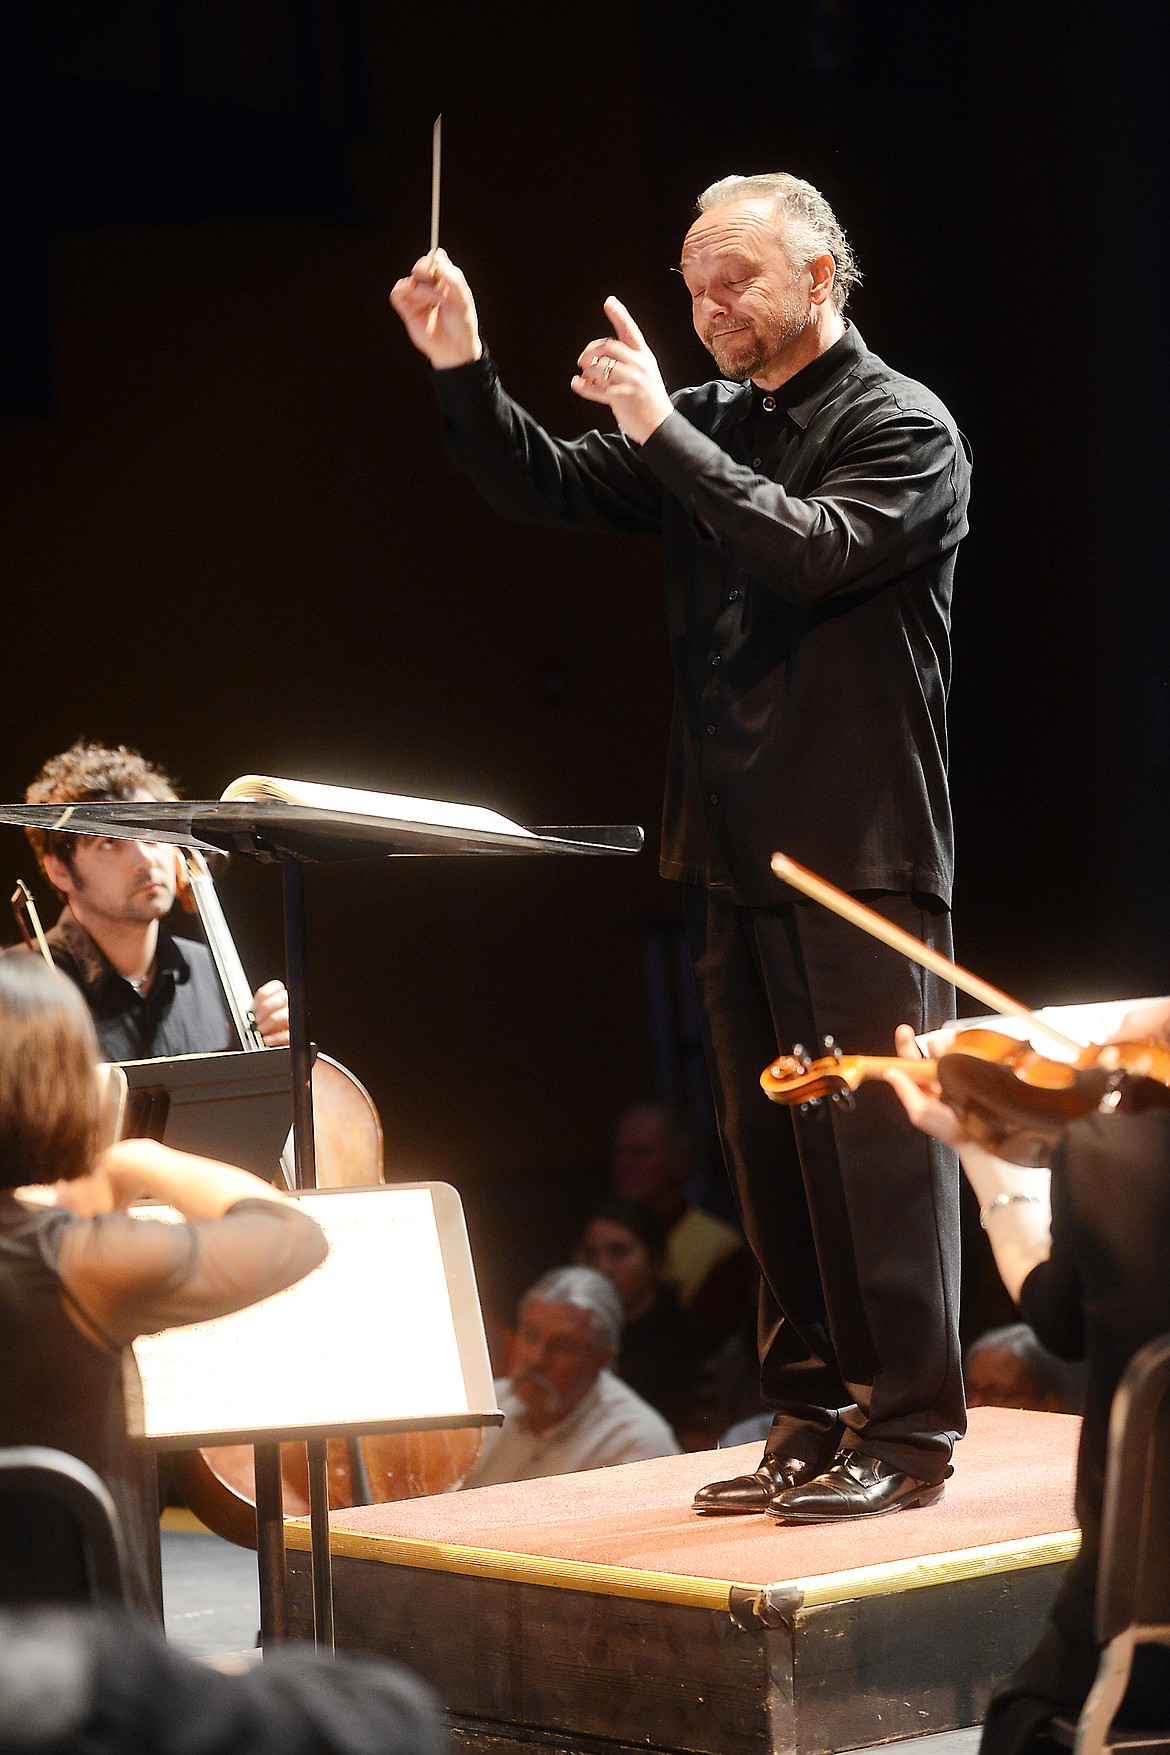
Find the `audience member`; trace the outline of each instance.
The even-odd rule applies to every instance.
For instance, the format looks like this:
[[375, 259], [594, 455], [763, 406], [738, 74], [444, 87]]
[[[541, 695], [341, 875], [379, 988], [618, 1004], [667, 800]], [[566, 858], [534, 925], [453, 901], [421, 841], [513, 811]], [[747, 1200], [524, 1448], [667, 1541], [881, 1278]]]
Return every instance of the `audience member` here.
[[[59, 971], [33, 956], [0, 958], [0, 1446], [44, 1445], [76, 1456], [89, 1464], [108, 1485], [122, 1521], [136, 1606], [160, 1613], [156, 1486], [150, 1457], [128, 1434], [126, 1405], [137, 1384], [131, 1343], [137, 1336], [218, 1316], [248, 1306], [299, 1280], [323, 1260], [328, 1248], [319, 1227], [296, 1203], [251, 1174], [145, 1140], [123, 1141], [99, 1152], [101, 1108], [94, 1027], [79, 990]], [[131, 1217], [124, 1209], [141, 1198], [157, 1198], [183, 1215], [179, 1224]], [[34, 1185], [53, 1191], [50, 1200], [30, 1198]]]
[[138, 1749], [156, 1755], [407, 1755], [442, 1755], [450, 1746], [439, 1705], [425, 1684], [395, 1665], [354, 1657], [333, 1659], [301, 1646], [287, 1645], [233, 1674], [198, 1662], [169, 1646], [159, 1630], [121, 1611], [45, 1610], [0, 1615], [0, 1749], [7, 1755], [122, 1755]]
[[536, 1282], [520, 1302], [510, 1377], [496, 1382], [497, 1398], [506, 1418], [502, 1427], [486, 1429], [479, 1459], [464, 1483], [465, 1488], [556, 1475], [675, 1453], [680, 1449], [674, 1434], [662, 1416], [609, 1369], [619, 1350], [623, 1311], [616, 1289], [605, 1276], [586, 1266], [556, 1268]]
[[576, 1252], [579, 1262], [604, 1274], [614, 1284], [623, 1305], [624, 1323], [615, 1373], [661, 1413], [683, 1440], [695, 1423], [699, 1376], [704, 1361], [714, 1349], [714, 1338], [694, 1314], [681, 1305], [676, 1285], [664, 1279], [666, 1228], [658, 1214], [646, 1203], [613, 1198], [598, 1205], [588, 1222]]
[[742, 1235], [734, 1226], [688, 1201], [686, 1190], [695, 1159], [689, 1127], [672, 1109], [659, 1103], [642, 1103], [627, 1111], [619, 1120], [612, 1144], [610, 1190], [618, 1199], [644, 1202], [656, 1211], [667, 1228], [665, 1276], [677, 1286], [680, 1299], [718, 1338], [736, 1333], [742, 1321], [745, 1308], [754, 1301], [755, 1271]]
[[963, 1362], [967, 1407], [992, 1406], [1078, 1415], [1082, 1408], [1084, 1389], [1084, 1363], [1059, 1358], [1042, 1344], [1032, 1328], [1021, 1322], [989, 1330], [969, 1345]]

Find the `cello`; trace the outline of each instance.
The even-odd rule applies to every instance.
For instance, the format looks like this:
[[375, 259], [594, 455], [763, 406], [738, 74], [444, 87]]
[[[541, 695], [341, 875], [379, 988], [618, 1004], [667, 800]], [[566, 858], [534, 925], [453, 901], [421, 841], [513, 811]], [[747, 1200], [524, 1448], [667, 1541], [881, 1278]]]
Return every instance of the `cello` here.
[[[478, 1427], [328, 1440], [327, 1453], [329, 1509], [397, 1500], [450, 1490], [460, 1485], [477, 1458], [483, 1435]], [[383, 1136], [377, 1109], [361, 1081], [339, 1062], [319, 1052], [311, 1075], [318, 1188], [363, 1188], [384, 1183]], [[254, 1454], [251, 1445], [232, 1445], [171, 1454], [171, 1473], [189, 1508], [212, 1530], [243, 1547], [256, 1547]], [[242, 1048], [249, 1051], [264, 1047], [252, 1013], [250, 988], [204, 855], [194, 848], [176, 849], [180, 866], [179, 902], [200, 919]], [[305, 1443], [288, 1442], [280, 1446], [284, 1514], [303, 1517], [309, 1514], [309, 1477]], [[285, 1182], [291, 1189], [290, 1143], [280, 1161]]]

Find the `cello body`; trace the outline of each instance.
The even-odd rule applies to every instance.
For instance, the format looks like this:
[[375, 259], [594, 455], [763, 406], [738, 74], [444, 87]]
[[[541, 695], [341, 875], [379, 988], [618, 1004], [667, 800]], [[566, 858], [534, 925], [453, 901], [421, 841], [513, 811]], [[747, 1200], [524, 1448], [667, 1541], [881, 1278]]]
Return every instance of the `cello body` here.
[[[482, 1440], [480, 1428], [459, 1428], [328, 1441], [329, 1508], [401, 1499], [449, 1490], [459, 1485], [476, 1460]], [[361, 1081], [332, 1057], [318, 1052], [311, 1075], [317, 1187], [323, 1188], [368, 1188], [384, 1182], [383, 1133], [377, 1109]], [[170, 1476], [188, 1507], [211, 1530], [244, 1547], [256, 1547], [256, 1496], [253, 1448], [248, 1444], [211, 1447], [169, 1455]], [[188, 894], [207, 934], [244, 1049], [262, 1046], [250, 1015], [251, 995], [206, 865], [201, 859], [191, 872]], [[296, 1442], [280, 1445], [284, 1515], [309, 1515], [309, 1485], [306, 1446]], [[286, 1166], [285, 1176], [290, 1188], [294, 1180]]]

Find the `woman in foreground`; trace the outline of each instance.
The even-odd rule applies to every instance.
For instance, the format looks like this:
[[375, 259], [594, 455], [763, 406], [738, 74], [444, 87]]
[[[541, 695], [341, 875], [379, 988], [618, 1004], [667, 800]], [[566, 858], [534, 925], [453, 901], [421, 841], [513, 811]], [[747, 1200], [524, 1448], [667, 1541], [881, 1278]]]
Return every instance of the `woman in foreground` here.
[[[93, 1027], [81, 994], [66, 977], [31, 956], [0, 957], [0, 1446], [42, 1445], [68, 1452], [90, 1465], [107, 1484], [120, 1514], [135, 1605], [158, 1617], [161, 1611], [154, 1470], [145, 1446], [128, 1435], [127, 1406], [140, 1387], [130, 1343], [139, 1335], [209, 1319], [248, 1306], [296, 1282], [324, 1260], [328, 1247], [318, 1226], [291, 1200], [247, 1172], [138, 1139], [100, 1148], [102, 1100]], [[130, 1217], [127, 1207], [149, 1197], [177, 1209], [183, 1223]]]

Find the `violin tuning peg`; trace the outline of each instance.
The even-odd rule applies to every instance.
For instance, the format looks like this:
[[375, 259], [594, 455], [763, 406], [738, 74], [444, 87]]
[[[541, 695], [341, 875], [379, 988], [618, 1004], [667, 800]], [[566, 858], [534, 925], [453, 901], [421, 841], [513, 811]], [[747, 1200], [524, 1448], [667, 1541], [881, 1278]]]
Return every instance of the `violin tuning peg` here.
[[826, 1054], [835, 1058], [840, 1058], [840, 1049], [834, 1037], [830, 1034], [826, 1034], [823, 1038], [823, 1044]]
[[856, 1100], [854, 1092], [844, 1085], [833, 1094], [833, 1101], [840, 1104], [847, 1112], [852, 1112], [856, 1107]]
[[798, 1062], [807, 1070], [812, 1064], [812, 1059], [807, 1049], [800, 1043], [794, 1043], [792, 1049], [792, 1058]]

